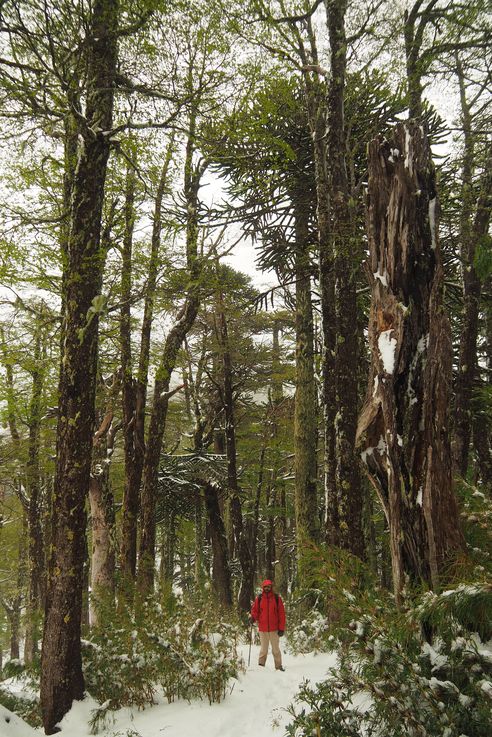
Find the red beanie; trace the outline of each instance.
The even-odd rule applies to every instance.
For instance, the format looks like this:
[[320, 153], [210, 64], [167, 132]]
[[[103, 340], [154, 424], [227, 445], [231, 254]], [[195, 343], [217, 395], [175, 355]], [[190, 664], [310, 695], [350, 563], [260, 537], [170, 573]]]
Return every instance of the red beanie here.
[[270, 586], [272, 586], [273, 585], [271, 580], [264, 580], [262, 583], [262, 588], [269, 585]]

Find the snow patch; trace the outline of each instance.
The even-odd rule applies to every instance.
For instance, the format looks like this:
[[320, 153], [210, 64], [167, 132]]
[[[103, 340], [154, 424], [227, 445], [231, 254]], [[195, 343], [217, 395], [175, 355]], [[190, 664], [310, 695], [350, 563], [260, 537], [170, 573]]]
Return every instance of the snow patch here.
[[436, 208], [437, 198], [435, 197], [429, 201], [428, 211], [429, 213], [429, 223], [431, 234], [432, 243], [431, 241], [432, 249], [435, 250], [437, 244], [436, 231]]
[[411, 149], [411, 136], [409, 131], [407, 127], [405, 127], [405, 160], [404, 165], [408, 169], [411, 176], [413, 173], [413, 165]]
[[39, 735], [39, 732], [35, 730], [17, 715], [0, 705], [0, 734], [4, 737], [27, 737]]
[[386, 270], [382, 273], [380, 273], [378, 268], [378, 271], [374, 272], [373, 276], [376, 281], [377, 278], [381, 282], [384, 287], [388, 287], [388, 275]]
[[396, 338], [391, 338], [392, 329], [381, 332], [378, 338], [378, 344], [381, 360], [383, 364], [384, 370], [387, 374], [392, 374], [394, 369], [395, 357], [395, 353], [397, 342]]

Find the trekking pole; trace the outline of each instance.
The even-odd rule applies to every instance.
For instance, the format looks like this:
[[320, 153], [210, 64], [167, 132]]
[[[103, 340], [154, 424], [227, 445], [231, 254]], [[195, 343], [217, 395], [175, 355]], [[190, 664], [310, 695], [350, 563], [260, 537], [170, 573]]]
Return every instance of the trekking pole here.
[[251, 621], [250, 626], [250, 632], [249, 645], [248, 664], [248, 668], [250, 665], [251, 652], [252, 642], [252, 638], [253, 624]]

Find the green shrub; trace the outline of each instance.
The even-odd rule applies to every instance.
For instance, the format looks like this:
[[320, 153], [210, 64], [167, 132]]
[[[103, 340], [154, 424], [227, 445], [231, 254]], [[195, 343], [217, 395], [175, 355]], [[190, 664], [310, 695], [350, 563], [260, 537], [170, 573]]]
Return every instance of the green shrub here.
[[4, 688], [0, 687], [0, 704], [10, 711], [16, 714], [33, 727], [39, 727], [42, 723], [39, 700], [35, 698], [30, 699], [13, 694]]
[[298, 623], [289, 628], [287, 635], [287, 650], [294, 654], [313, 652], [323, 652], [332, 648], [334, 644], [334, 639], [331, 633], [331, 626], [328, 618], [322, 615], [320, 611], [313, 609]]
[[[492, 653], [483, 643], [480, 634], [487, 635], [492, 617], [492, 590], [487, 580], [461, 584], [438, 595], [430, 592], [417, 595], [398, 610], [390, 593], [375, 587], [346, 587], [346, 570], [340, 557], [341, 575], [336, 581], [330, 574], [332, 562], [321, 554], [321, 568], [326, 571], [324, 601], [333, 604], [338, 617], [331, 625], [331, 636], [336, 639], [340, 666], [330, 672], [326, 680], [314, 686], [304, 684], [290, 709], [293, 719], [287, 733], [299, 737], [351, 737], [357, 735], [395, 737], [487, 737], [492, 733]], [[424, 639], [423, 632], [430, 636], [430, 642]], [[360, 708], [361, 697], [367, 704]]]
[[84, 669], [87, 690], [102, 705], [93, 713], [92, 728], [97, 731], [111, 711], [124, 706], [136, 706], [140, 709], [153, 702], [157, 690], [160, 686], [170, 703], [177, 698], [192, 699], [207, 699], [210, 703], [222, 701], [230, 679], [237, 676], [243, 665], [237, 653], [238, 628], [236, 623], [219, 622], [216, 609], [212, 604], [204, 604], [200, 607], [149, 600], [135, 616], [126, 610], [104, 618], [104, 626], [94, 631], [89, 639], [83, 641]]

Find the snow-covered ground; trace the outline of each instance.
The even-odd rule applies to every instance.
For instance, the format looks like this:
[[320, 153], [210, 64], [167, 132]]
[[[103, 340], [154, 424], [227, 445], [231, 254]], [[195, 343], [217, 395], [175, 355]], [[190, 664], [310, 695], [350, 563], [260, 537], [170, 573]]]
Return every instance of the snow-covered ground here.
[[[323, 679], [329, 668], [335, 665], [336, 658], [334, 654], [303, 655], [297, 656], [283, 654], [285, 672], [275, 672], [271, 653], [264, 668], [257, 665], [258, 647], [252, 646], [251, 665], [238, 681], [230, 681], [230, 692], [222, 703], [210, 706], [205, 702], [192, 702], [178, 701], [169, 705], [163, 698], [157, 704], [142, 711], [125, 709], [114, 713], [114, 722], [99, 732], [106, 737], [201, 737], [284, 737], [286, 724], [291, 720], [285, 710], [292, 700], [301, 682], [306, 678], [313, 684]], [[89, 737], [90, 733], [88, 723], [97, 704], [87, 698], [84, 702], [77, 702], [61, 723], [61, 737]], [[4, 719], [10, 714], [3, 709], [0, 713], [0, 737], [40, 737], [42, 730], [34, 730], [13, 714], [9, 722]], [[244, 646], [241, 652], [247, 663], [248, 647]]]

